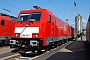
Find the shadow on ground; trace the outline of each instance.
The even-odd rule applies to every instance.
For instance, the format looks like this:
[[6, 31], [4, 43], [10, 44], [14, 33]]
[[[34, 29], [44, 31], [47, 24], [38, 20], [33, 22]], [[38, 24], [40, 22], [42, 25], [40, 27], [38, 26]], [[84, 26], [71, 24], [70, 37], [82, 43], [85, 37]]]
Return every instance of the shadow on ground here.
[[73, 43], [66, 47], [64, 48], [73, 52], [69, 52], [65, 51], [66, 52], [62, 51], [60, 53], [60, 51], [48, 58], [47, 60], [90, 60], [90, 49], [88, 48], [90, 48], [87, 42], [85, 40], [84, 42], [80, 41], [77, 41]]

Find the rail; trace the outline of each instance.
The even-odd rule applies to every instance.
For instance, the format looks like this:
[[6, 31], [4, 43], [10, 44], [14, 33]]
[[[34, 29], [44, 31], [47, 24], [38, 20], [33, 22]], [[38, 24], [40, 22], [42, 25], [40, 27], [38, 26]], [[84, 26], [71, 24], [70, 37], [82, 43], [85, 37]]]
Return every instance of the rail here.
[[1, 60], [15, 60], [13, 59], [18, 58], [22, 55], [18, 54], [16, 54], [14, 55], [8, 56], [0, 59]]

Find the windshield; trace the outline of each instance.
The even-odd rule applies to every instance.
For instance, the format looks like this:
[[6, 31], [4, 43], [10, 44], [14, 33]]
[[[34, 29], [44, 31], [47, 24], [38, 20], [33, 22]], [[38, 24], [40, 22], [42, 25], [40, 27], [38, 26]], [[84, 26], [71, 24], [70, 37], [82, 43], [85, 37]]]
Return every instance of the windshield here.
[[41, 15], [43, 13], [39, 12], [38, 13], [34, 13], [26, 14], [20, 14], [18, 21], [20, 22], [25, 21], [40, 21]]

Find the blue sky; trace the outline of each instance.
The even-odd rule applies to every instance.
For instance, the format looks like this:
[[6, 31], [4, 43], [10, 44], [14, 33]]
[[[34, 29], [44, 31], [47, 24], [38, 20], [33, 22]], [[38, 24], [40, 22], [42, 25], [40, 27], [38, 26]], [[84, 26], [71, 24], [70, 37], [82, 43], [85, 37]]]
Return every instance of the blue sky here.
[[[74, 21], [76, 15], [79, 13], [79, 15], [80, 13], [83, 18], [83, 20], [85, 24], [84, 27], [86, 24], [86, 20], [87, 22], [90, 10], [90, 6], [89, 8], [90, 4], [90, 0], [5, 0], [1, 0], [0, 3], [0, 12], [15, 16], [17, 17], [19, 12], [21, 11], [19, 10], [33, 9], [33, 7], [31, 6], [36, 5], [42, 7], [40, 8], [45, 8], [49, 10], [55, 14], [53, 15], [55, 15], [64, 21], [66, 20], [64, 19], [69, 19], [68, 23], [71, 25], [73, 25]], [[4, 11], [3, 8], [4, 8], [11, 11], [11, 12]], [[74, 1], [75, 1], [77, 5], [75, 8], [74, 4]], [[77, 6], [77, 10], [76, 9]], [[78, 13], [77, 12], [78, 9]]]

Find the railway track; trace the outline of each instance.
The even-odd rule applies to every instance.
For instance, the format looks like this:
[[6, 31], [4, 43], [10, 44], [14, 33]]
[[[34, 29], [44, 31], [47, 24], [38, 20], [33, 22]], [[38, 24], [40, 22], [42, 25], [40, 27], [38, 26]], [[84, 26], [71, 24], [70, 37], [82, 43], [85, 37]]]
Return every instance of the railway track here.
[[63, 44], [60, 46], [58, 46], [58, 47], [45, 52], [43, 54], [32, 57], [32, 56], [27, 57], [23, 57], [19, 54], [16, 54], [2, 58], [0, 60], [45, 60], [51, 56], [52, 55], [56, 53], [61, 49], [71, 44], [73, 41], [70, 41], [70, 42]]
[[36, 57], [37, 58], [32, 58], [32, 60], [45, 60], [56, 53], [63, 48], [71, 44], [72, 43], [74, 42], [72, 41], [69, 42], [64, 44], [63, 43], [60, 47], [59, 45], [58, 47], [46, 52], [47, 53], [45, 53], [41, 55]]
[[15, 60], [13, 59], [18, 58], [22, 55], [18, 54], [16, 54], [14, 55], [8, 56], [0, 59], [1, 60]]
[[5, 54], [3, 53], [12, 52], [10, 51], [14, 49], [13, 47], [11, 50], [9, 46], [3, 46], [5, 47], [0, 47], [0, 55]]

